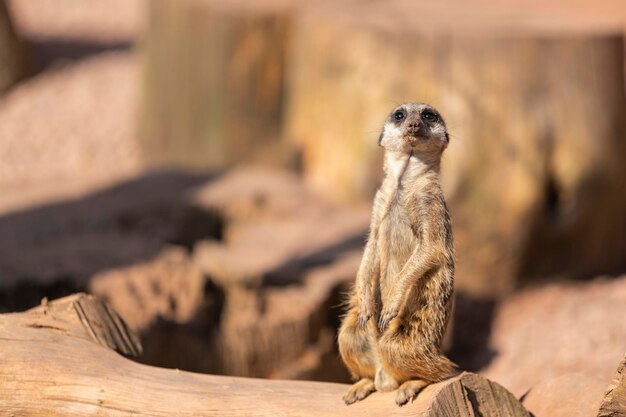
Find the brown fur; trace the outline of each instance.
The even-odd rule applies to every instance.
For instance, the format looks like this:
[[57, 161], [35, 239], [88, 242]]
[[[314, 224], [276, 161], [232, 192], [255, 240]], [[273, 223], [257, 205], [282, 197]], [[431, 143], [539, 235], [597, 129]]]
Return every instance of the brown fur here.
[[[360, 400], [374, 390], [387, 391], [398, 389], [396, 400], [399, 406], [411, 399], [427, 384], [445, 379], [453, 374], [454, 364], [441, 353], [441, 344], [452, 308], [455, 259], [450, 219], [439, 181], [439, 166], [442, 153], [448, 143], [448, 135], [443, 121], [436, 111], [425, 104], [405, 103], [392, 112], [385, 124], [379, 143], [385, 148], [385, 177], [374, 201], [369, 237], [358, 273], [354, 292], [351, 297], [349, 310], [343, 320], [338, 339], [341, 356], [354, 378], [361, 380], [343, 397], [347, 404]], [[404, 114], [401, 120], [396, 119], [398, 111]]]

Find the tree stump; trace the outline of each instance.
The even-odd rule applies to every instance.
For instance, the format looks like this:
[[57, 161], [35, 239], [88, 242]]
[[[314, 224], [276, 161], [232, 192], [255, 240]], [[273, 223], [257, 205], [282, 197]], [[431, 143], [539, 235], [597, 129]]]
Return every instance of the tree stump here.
[[[98, 300], [86, 295], [76, 295], [21, 313], [0, 315], [0, 338], [3, 342], [0, 354], [0, 415], [61, 416], [107, 415], [112, 417], [132, 415], [141, 416], [271, 416], [284, 415], [315, 416], [385, 416], [470, 417], [478, 415], [485, 417], [529, 417], [528, 413], [514, 397], [500, 385], [474, 374], [466, 373], [423, 389], [414, 402], [400, 408], [394, 404], [393, 393], [381, 394], [375, 393], [365, 400], [349, 407], [343, 404], [341, 396], [348, 386], [341, 384], [253, 379], [204, 375], [147, 366], [130, 361], [109, 348], [116, 348], [133, 353], [138, 349], [133, 336], [110, 308]], [[103, 342], [98, 334], [112, 334], [114, 343]], [[89, 309], [84, 315], [81, 307]]]
[[243, 160], [281, 162], [286, 154], [279, 140], [283, 108], [285, 55], [290, 18], [288, 8], [290, 2], [278, 0], [231, 2], [212, 0], [154, 0], [149, 2], [148, 28], [144, 44], [144, 79], [140, 117], [140, 135], [141, 151], [148, 164], [177, 164], [194, 168], [221, 168]]
[[[122, 225], [126, 239], [129, 232], [140, 230], [186, 247], [169, 246], [155, 253], [104, 268], [83, 281], [86, 290], [108, 301], [138, 334], [146, 347], [140, 361], [147, 364], [207, 373], [238, 376], [349, 381], [349, 375], [340, 362], [335, 340], [344, 294], [353, 282], [361, 257], [369, 216], [368, 208], [346, 208], [319, 198], [308, 191], [297, 176], [286, 172], [259, 167], [236, 169], [190, 188], [176, 181], [170, 185], [186, 190], [183, 195], [171, 196], [161, 180], [149, 189], [159, 191], [159, 198], [148, 205], [120, 210], [98, 199], [98, 209], [107, 211], [105, 218], [123, 219], [112, 226]], [[149, 194], [139, 192], [141, 187], [127, 190], [132, 196], [144, 200]], [[75, 219], [77, 214], [63, 206], [64, 213]], [[98, 216], [93, 207], [88, 210], [89, 220]], [[152, 212], [162, 216], [160, 221], [150, 221]], [[38, 260], [37, 267], [49, 272], [50, 268]]]
[[427, 101], [442, 111], [452, 136], [442, 167], [443, 185], [451, 207], [459, 251], [458, 288], [483, 296], [505, 293], [535, 277], [555, 274], [583, 277], [616, 271], [622, 266], [626, 240], [626, 195], [622, 191], [626, 178], [625, 104], [623, 67], [624, 47], [621, 27], [598, 26], [591, 22], [565, 20], [553, 15], [529, 14], [511, 5], [477, 8], [471, 3], [395, 2], [361, 4], [311, 5], [294, 26], [289, 93], [288, 133], [302, 149], [305, 178], [316, 188], [341, 199], [370, 198], [380, 181], [382, 152], [377, 146], [377, 138], [388, 111], [403, 101]]

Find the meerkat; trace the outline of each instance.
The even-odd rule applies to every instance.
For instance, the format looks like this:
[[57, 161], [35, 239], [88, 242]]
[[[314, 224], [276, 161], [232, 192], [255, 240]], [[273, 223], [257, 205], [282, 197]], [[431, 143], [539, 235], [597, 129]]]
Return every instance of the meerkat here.
[[355, 282], [355, 287], [338, 335], [339, 350], [342, 358], [356, 382], [343, 397], [345, 404], [351, 404], [364, 398], [374, 391], [383, 392], [397, 390], [395, 401], [400, 407], [412, 399], [428, 384], [453, 376], [456, 366], [441, 353], [441, 343], [452, 311], [455, 256], [450, 218], [439, 180], [441, 157], [449, 142], [449, 136], [443, 118], [432, 106], [420, 103], [405, 103], [394, 109], [385, 122], [378, 144], [384, 148], [384, 180], [374, 199], [369, 236]]

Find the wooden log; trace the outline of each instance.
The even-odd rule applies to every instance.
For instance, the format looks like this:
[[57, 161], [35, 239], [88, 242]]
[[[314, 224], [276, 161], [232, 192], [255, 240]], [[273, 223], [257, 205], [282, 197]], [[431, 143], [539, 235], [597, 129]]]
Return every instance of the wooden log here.
[[[468, 417], [473, 416], [530, 417], [522, 405], [504, 388], [475, 374], [464, 373], [447, 381], [427, 387], [412, 403], [400, 408], [393, 403], [393, 393], [372, 395], [364, 401], [348, 407], [342, 403], [341, 397], [347, 386], [341, 384], [253, 379], [204, 375], [142, 365], [124, 358], [103, 345], [100, 338], [93, 338], [89, 331], [99, 318], [106, 329], [118, 320], [108, 307], [88, 296], [77, 295], [50, 303], [26, 312], [0, 315], [0, 399], [0, 415], [64, 416], [106, 415], [111, 416], [234, 416], [349, 416], [354, 415]], [[77, 303], [99, 313], [89, 315], [90, 325], [84, 326], [76, 307]], [[125, 329], [116, 325], [114, 332], [133, 338]]]
[[11, 21], [11, 17], [5, 0], [0, 0], [0, 95], [21, 78], [25, 75], [26, 71], [24, 50], [22, 42], [18, 39]]
[[608, 388], [600, 407], [598, 417], [626, 417], [626, 355], [625, 355], [618, 368], [615, 376]]
[[137, 336], [128, 328], [126, 324], [110, 306], [97, 298], [82, 293], [78, 293], [50, 303], [44, 298], [39, 306], [31, 309], [26, 313], [6, 314], [2, 315], [2, 325], [9, 325], [15, 328], [22, 327], [40, 329], [48, 329], [60, 335], [87, 340], [129, 356], [136, 356], [142, 353], [142, 346]]
[[626, 228], [626, 194], [621, 192], [626, 176], [625, 105], [624, 92], [622, 28], [603, 23], [565, 20], [556, 15], [531, 14], [512, 5], [480, 7], [464, 2], [392, 2], [351, 5], [343, 2], [324, 8], [314, 4], [296, 21], [291, 50], [287, 132], [302, 149], [305, 178], [317, 189], [341, 199], [370, 198], [382, 175], [378, 134], [388, 111], [403, 101], [430, 101], [446, 118], [453, 139], [443, 158], [442, 181], [451, 207], [459, 251], [458, 288], [484, 297], [505, 293], [532, 279], [553, 274], [586, 277], [618, 270], [623, 263]]
[[148, 28], [143, 49], [144, 61], [144, 78], [140, 119], [141, 152], [149, 164], [177, 164], [192, 168], [223, 167], [242, 161], [268, 161], [276, 163], [282, 161], [286, 154], [279, 140], [283, 105], [284, 62], [289, 22], [288, 1], [270, 0], [261, 1], [225, 2], [217, 0], [154, 0], [149, 2]]

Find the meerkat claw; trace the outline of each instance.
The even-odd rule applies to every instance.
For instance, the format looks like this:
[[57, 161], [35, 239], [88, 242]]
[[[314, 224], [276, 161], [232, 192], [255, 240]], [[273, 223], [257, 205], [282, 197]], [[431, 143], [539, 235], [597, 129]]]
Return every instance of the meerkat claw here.
[[380, 331], [383, 332], [388, 326], [392, 319], [396, 317], [397, 313], [394, 311], [383, 311], [379, 319], [379, 321], [378, 326]]
[[364, 305], [358, 315], [358, 322], [361, 328], [364, 328], [371, 317], [371, 309]]
[[379, 319], [379, 321], [378, 326], [380, 331], [383, 332], [387, 327], [389, 322], [385, 317], [381, 315], [381, 316]]
[[360, 327], [364, 328], [369, 320], [371, 316], [370, 314], [360, 314], [358, 319]]

